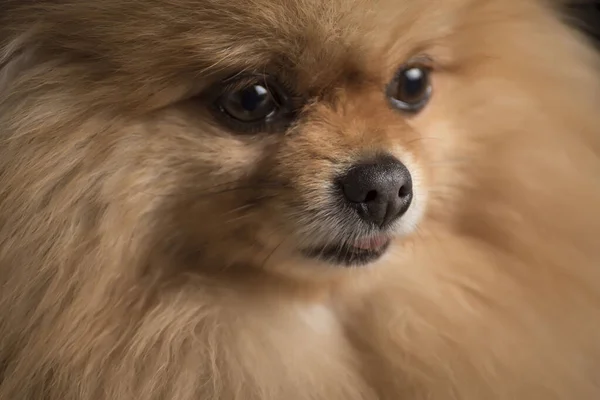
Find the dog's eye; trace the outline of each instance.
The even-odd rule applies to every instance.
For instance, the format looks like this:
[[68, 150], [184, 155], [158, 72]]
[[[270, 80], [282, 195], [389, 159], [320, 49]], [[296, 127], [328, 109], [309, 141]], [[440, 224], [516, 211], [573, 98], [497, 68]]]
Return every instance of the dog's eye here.
[[243, 89], [225, 93], [218, 100], [221, 109], [231, 117], [241, 122], [254, 122], [266, 119], [273, 114], [277, 112], [278, 107], [274, 95], [267, 87], [259, 84], [255, 84]]
[[400, 69], [393, 81], [388, 85], [387, 94], [391, 103], [396, 108], [405, 112], [415, 113], [423, 109], [429, 100], [432, 92], [432, 89], [429, 77], [430, 73], [430, 69], [421, 65], [409, 65]]
[[220, 114], [221, 120], [232, 130], [256, 133], [262, 131], [282, 131], [291, 123], [295, 116], [295, 108], [291, 97], [283, 87], [271, 78], [263, 76], [250, 76], [220, 84], [217, 89], [218, 95], [214, 104], [216, 111]]

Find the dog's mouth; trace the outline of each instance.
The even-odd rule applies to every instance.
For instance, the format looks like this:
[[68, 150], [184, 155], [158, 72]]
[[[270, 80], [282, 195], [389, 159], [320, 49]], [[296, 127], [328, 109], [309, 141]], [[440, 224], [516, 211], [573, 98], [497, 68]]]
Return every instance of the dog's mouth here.
[[332, 244], [312, 248], [304, 251], [305, 256], [337, 265], [350, 266], [359, 266], [371, 263], [379, 259], [388, 250], [391, 240], [388, 236], [380, 235], [373, 237], [359, 239], [352, 242]]

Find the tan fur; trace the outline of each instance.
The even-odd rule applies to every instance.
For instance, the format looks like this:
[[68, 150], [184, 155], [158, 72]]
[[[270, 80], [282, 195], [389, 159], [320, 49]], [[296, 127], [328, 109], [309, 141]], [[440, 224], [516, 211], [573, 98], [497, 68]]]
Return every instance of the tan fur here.
[[[347, 400], [401, 399], [412, 400], [598, 400], [600, 389], [600, 62], [585, 41], [561, 23], [549, 4], [534, 0], [142, 0], [48, 1], [0, 0], [0, 400], [123, 400], [128, 399]], [[297, 257], [296, 248], [333, 234], [317, 212], [327, 201], [326, 182], [361, 156], [383, 149], [394, 153], [412, 169], [424, 214], [414, 233], [398, 238], [382, 261], [361, 269], [338, 269]], [[225, 75], [248, 70], [268, 71], [285, 79], [297, 92], [312, 98], [299, 124], [285, 135], [236, 136], [217, 123], [194, 96]], [[400, 65], [420, 53], [433, 59], [433, 100], [420, 115], [410, 118], [388, 108], [382, 91]]]

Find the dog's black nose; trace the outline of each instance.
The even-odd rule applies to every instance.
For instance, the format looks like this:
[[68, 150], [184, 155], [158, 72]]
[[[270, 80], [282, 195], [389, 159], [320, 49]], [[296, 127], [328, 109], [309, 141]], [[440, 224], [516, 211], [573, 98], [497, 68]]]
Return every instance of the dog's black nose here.
[[410, 205], [413, 195], [411, 175], [406, 166], [392, 156], [381, 156], [371, 162], [358, 164], [352, 167], [340, 180], [343, 193], [348, 202], [357, 210], [362, 219], [381, 227], [388, 225], [407, 211]]

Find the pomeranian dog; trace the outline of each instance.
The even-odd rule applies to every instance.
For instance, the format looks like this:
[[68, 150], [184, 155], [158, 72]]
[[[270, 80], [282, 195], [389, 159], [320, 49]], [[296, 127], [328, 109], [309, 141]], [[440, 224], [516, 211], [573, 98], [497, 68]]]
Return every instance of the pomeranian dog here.
[[600, 400], [600, 59], [590, 44], [563, 20], [560, 3], [541, 0], [1, 0], [0, 5], [0, 400]]

